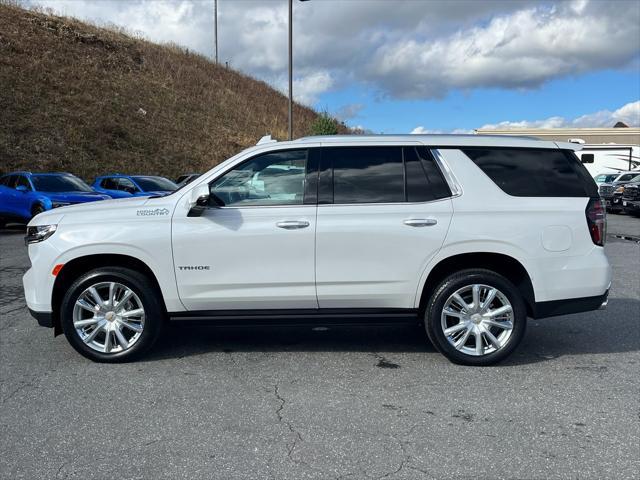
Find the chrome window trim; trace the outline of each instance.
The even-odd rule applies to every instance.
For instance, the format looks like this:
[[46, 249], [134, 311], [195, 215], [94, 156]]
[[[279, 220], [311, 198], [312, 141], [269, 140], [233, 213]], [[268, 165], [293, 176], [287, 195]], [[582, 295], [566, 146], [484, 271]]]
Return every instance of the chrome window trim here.
[[452, 196], [440, 198], [423, 202], [378, 202], [356, 203], [350, 203], [318, 204], [318, 207], [351, 206], [378, 206], [382, 205], [387, 206], [397, 206], [416, 205], [416, 206], [451, 200]]
[[454, 174], [438, 149], [430, 149], [431, 154], [432, 154], [446, 181], [449, 187], [452, 194], [449, 198], [453, 198], [461, 196], [463, 192], [462, 186], [456, 178]]

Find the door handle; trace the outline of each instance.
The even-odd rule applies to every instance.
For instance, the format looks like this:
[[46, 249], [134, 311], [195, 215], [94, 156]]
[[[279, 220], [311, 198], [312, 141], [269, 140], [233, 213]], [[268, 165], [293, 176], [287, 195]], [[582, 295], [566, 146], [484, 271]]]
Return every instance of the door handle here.
[[437, 224], [437, 220], [435, 219], [407, 219], [402, 222], [406, 225], [414, 227], [418, 227], [433, 226]]
[[311, 224], [307, 221], [302, 220], [304, 221], [283, 221], [276, 223], [276, 227], [282, 228], [288, 230], [300, 229], [308, 227]]

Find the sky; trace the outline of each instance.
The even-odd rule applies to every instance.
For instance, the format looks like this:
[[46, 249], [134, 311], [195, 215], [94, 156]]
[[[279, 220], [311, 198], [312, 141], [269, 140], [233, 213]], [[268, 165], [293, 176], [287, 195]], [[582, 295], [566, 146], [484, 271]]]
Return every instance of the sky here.
[[[478, 128], [565, 127], [608, 127], [621, 120], [630, 126], [640, 126], [640, 0], [563, 0], [557, 1], [501, 0], [322, 0], [294, 1], [294, 97], [298, 101], [327, 112], [351, 126], [378, 133], [466, 133]], [[208, 0], [22, 0], [26, 6], [40, 6], [101, 25], [115, 24], [155, 42], [173, 42], [212, 58], [214, 50], [214, 1]], [[218, 0], [218, 35], [219, 61], [286, 91], [288, 0]]]

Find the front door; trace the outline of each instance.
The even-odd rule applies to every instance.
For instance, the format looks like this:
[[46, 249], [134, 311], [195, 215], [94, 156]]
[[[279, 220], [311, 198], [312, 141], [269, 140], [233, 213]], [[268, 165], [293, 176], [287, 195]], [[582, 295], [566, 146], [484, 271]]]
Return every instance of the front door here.
[[308, 148], [267, 153], [250, 158], [210, 183], [211, 205], [200, 217], [174, 217], [172, 233], [174, 259], [179, 296], [187, 310], [314, 309], [318, 307], [315, 289], [314, 266], [314, 239], [316, 227], [316, 213], [315, 196], [305, 204], [306, 176], [310, 165]]

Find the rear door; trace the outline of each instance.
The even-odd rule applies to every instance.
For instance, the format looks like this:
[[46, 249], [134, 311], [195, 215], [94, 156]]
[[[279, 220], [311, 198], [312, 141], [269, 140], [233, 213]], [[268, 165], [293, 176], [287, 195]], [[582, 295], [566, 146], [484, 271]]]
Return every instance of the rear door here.
[[323, 147], [320, 167], [316, 243], [316, 289], [320, 308], [413, 308], [419, 279], [427, 264], [442, 246], [452, 216], [451, 193], [430, 152], [420, 145], [391, 145], [387, 146], [337, 147]]

